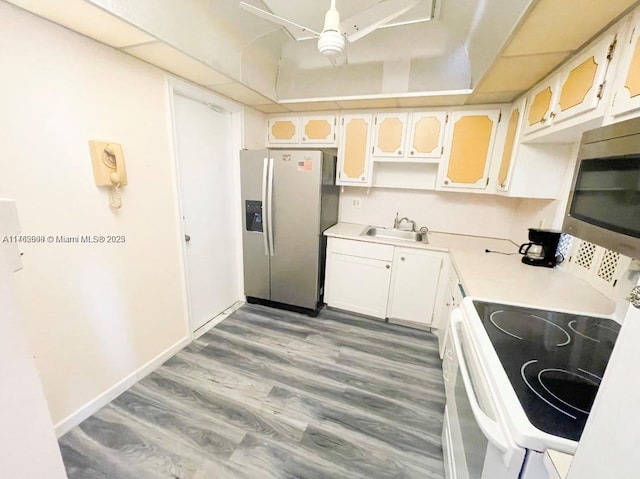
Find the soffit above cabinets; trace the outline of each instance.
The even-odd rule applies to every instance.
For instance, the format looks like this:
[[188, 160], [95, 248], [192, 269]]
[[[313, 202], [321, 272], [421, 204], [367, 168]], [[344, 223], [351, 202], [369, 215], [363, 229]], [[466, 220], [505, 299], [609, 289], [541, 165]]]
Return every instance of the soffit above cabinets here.
[[10, 2], [24, 9], [84, 35], [116, 48], [143, 43], [155, 40], [154, 37], [127, 23], [109, 13], [82, 0], [59, 0], [53, 1], [31, 0], [10, 0]]
[[[433, 0], [424, 0], [397, 20], [417, 19], [436, 12], [432, 21], [380, 29], [347, 46], [346, 62], [336, 68], [317, 52], [314, 40], [295, 42], [282, 27], [241, 10], [238, 0], [185, 0], [163, 3], [160, 10], [157, 0], [7, 0], [13, 4], [108, 45], [265, 113], [278, 113], [343, 109], [454, 106], [468, 104], [511, 102], [552, 71], [638, 1], [630, 0], [495, 0]], [[244, 0], [320, 31], [330, 1], [294, 2], [287, 0]], [[381, 0], [336, 0], [343, 19], [376, 3]]]
[[155, 40], [154, 42], [123, 48], [123, 51], [133, 56], [170, 72], [178, 74], [183, 77], [196, 83], [203, 85], [213, 85], [227, 83], [230, 81], [228, 77], [219, 73], [200, 62], [186, 55], [175, 48]]

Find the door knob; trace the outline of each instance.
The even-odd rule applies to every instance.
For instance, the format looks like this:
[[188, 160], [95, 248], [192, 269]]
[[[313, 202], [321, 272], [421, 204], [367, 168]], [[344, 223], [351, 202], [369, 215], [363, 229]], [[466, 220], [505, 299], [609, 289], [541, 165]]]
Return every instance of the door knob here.
[[185, 242], [189, 242], [191, 239], [190, 235], [186, 234], [184, 235], [185, 237]]

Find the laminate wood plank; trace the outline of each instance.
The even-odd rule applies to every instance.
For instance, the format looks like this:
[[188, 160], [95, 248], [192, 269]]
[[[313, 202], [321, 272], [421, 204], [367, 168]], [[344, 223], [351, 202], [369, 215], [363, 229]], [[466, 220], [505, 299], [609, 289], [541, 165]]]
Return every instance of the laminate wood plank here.
[[415, 478], [440, 479], [444, 477], [440, 439], [444, 405], [444, 390], [435, 335], [338, 311], [325, 310], [316, 318], [257, 305], [245, 305], [65, 436], [59, 440], [69, 479], [92, 479], [333, 478]]
[[[231, 368], [240, 368], [271, 380], [324, 394], [323, 390], [329, 385], [328, 381], [360, 389], [369, 393], [411, 402], [421, 406], [427, 406], [429, 389], [427, 385], [421, 388], [419, 383], [409, 385], [405, 384], [400, 389], [397, 382], [381, 374], [376, 375], [363, 369], [356, 371], [329, 361], [323, 362], [317, 358], [309, 359], [282, 354], [264, 344], [248, 342], [239, 337], [230, 337], [219, 333], [216, 340], [201, 350], [200, 354], [222, 363]], [[258, 358], [265, 356], [270, 357], [278, 356], [278, 361], [266, 362]]]

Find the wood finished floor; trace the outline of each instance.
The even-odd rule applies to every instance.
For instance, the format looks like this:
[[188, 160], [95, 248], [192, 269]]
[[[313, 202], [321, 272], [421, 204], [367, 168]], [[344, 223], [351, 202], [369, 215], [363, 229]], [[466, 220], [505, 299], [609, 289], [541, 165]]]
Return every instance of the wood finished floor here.
[[69, 479], [80, 479], [349, 478], [443, 478], [441, 435], [444, 406], [444, 391], [435, 335], [324, 309], [317, 318], [255, 305], [244, 306], [87, 420], [61, 438], [59, 442]]

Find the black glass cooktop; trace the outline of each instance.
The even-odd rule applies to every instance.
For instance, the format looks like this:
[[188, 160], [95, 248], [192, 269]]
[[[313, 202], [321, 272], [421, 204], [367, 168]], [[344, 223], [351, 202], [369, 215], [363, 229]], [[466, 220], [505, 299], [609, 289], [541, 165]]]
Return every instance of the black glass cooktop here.
[[474, 300], [474, 305], [521, 404], [530, 422], [544, 432], [576, 441], [580, 438], [619, 331], [620, 327], [614, 320], [484, 302]]

